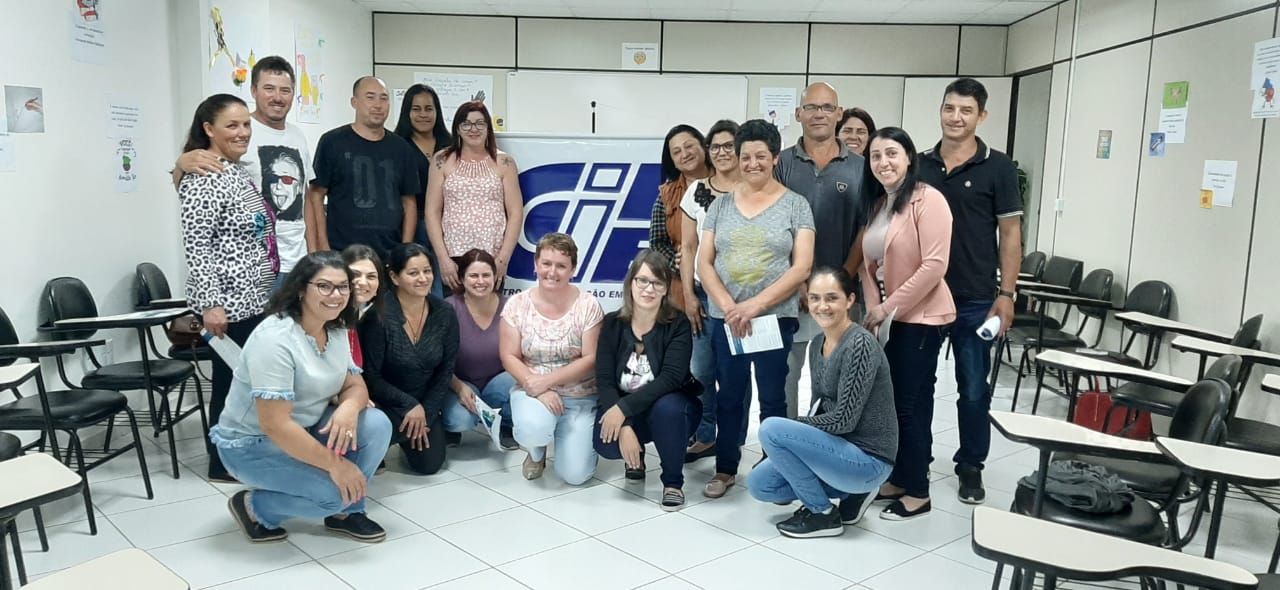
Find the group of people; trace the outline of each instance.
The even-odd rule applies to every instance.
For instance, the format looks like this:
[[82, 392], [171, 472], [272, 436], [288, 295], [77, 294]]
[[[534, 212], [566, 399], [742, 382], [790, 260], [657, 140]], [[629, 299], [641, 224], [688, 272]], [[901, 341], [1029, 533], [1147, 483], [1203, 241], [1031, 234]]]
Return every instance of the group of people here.
[[[804, 132], [795, 145], [782, 150], [778, 131], [764, 121], [716, 121], [705, 135], [687, 123], [672, 127], [664, 142], [662, 184], [651, 216], [650, 245], [672, 272], [694, 338], [689, 370], [703, 388], [701, 418], [686, 450], [686, 462], [715, 456], [716, 472], [702, 492], [717, 499], [736, 484], [754, 376], [764, 459], [753, 467], [748, 490], [760, 500], [803, 504], [793, 517], [777, 524], [783, 534], [800, 537], [839, 534], [842, 525], [857, 522], [873, 502], [888, 502], [879, 516], [888, 520], [909, 520], [930, 513], [929, 471], [937, 361], [944, 338], [950, 338], [956, 359], [960, 445], [954, 457], [961, 501], [976, 504], [986, 500], [981, 474], [990, 446], [989, 425], [991, 344], [976, 332], [989, 317], [1000, 317], [1002, 333], [1012, 322], [1017, 271], [1021, 263], [1021, 198], [1012, 161], [977, 138], [977, 128], [986, 116], [987, 91], [979, 81], [961, 77], [946, 88], [940, 110], [941, 142], [920, 153], [908, 133], [897, 127], [878, 128], [863, 108], [841, 108], [835, 89], [821, 82], [806, 87], [795, 115]], [[779, 334], [783, 347], [743, 353], [738, 341], [759, 328]], [[806, 361], [812, 380], [810, 414], [799, 416], [797, 385]], [[843, 498], [837, 512], [829, 499]]]
[[[778, 530], [796, 538], [837, 534], [877, 500], [889, 500], [881, 517], [901, 520], [927, 514], [934, 376], [940, 343], [950, 329], [960, 387], [961, 448], [955, 457], [963, 501], [982, 502], [981, 467], [987, 451], [990, 347], [974, 330], [992, 314], [1009, 323], [1020, 251], [1018, 221], [1021, 205], [1007, 157], [984, 146], [974, 133], [985, 114], [986, 89], [966, 78], [949, 85], [942, 106], [943, 142], [921, 155], [903, 129], [878, 128], [862, 109], [841, 109], [834, 89], [822, 82], [806, 88], [796, 114], [805, 136], [784, 151], [778, 129], [764, 120], [715, 122], [705, 136], [691, 125], [676, 125], [666, 137], [648, 247], [633, 260], [623, 283], [621, 309], [607, 314], [592, 294], [574, 285], [579, 247], [568, 234], [549, 233], [536, 242], [534, 286], [507, 299], [499, 290], [524, 221], [516, 161], [498, 150], [488, 111], [480, 101], [462, 104], [447, 131], [437, 94], [419, 84], [407, 91], [395, 132], [385, 130], [390, 94], [381, 80], [364, 76], [353, 84], [354, 122], [323, 134], [312, 159], [301, 131], [285, 120], [293, 102], [294, 74], [287, 60], [274, 56], [259, 60], [251, 72], [252, 112], [237, 96], [213, 95], [199, 105], [175, 170], [188, 268], [187, 300], [209, 332], [243, 346], [238, 363], [214, 359], [209, 478], [246, 484], [228, 503], [234, 517], [252, 541], [283, 540], [287, 518], [323, 518], [327, 528], [363, 541], [379, 542], [386, 533], [363, 512], [366, 488], [394, 442], [412, 472], [435, 474], [486, 407], [499, 410], [499, 447], [528, 452], [520, 471], [527, 480], [542, 477], [554, 441], [554, 472], [572, 486], [592, 478], [599, 457], [623, 460], [630, 482], [646, 478], [645, 445], [652, 443], [658, 454], [664, 511], [684, 506], [684, 463], [714, 455], [716, 472], [701, 493], [717, 499], [735, 485], [747, 429], [752, 369], [760, 407], [762, 460], [753, 470], [748, 490], [762, 501], [803, 504]], [[742, 353], [741, 340], [758, 330], [778, 332], [782, 347]], [[813, 380], [809, 414], [798, 416], [798, 380], [806, 361]], [[892, 332], [883, 348], [872, 332]], [[996, 267], [1010, 280], [997, 290]]]

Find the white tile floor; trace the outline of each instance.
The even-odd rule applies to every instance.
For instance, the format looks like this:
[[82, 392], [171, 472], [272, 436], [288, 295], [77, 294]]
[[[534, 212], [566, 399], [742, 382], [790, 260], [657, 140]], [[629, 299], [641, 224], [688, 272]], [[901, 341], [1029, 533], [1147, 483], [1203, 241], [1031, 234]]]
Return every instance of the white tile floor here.
[[[524, 481], [518, 468], [524, 454], [494, 452], [479, 435], [468, 434], [461, 449], [451, 449], [448, 470], [427, 478], [399, 472], [395, 456], [370, 488], [369, 514], [389, 531], [387, 542], [369, 546], [326, 533], [318, 522], [291, 521], [287, 543], [249, 545], [226, 512], [226, 498], [240, 487], [203, 481], [207, 461], [195, 421], [179, 426], [178, 458], [185, 467], [180, 480], [170, 478], [167, 445], [148, 437], [146, 451], [157, 498], [145, 501], [140, 473], [131, 457], [122, 457], [90, 477], [100, 533], [90, 537], [82, 500], [77, 496], [45, 507], [51, 551], [40, 553], [33, 522], [26, 514], [19, 521], [27, 568], [34, 578], [129, 546], [142, 547], [197, 588], [242, 589], [502, 589], [643, 588], [650, 590], [779, 588], [903, 590], [989, 588], [993, 564], [973, 554], [969, 538], [972, 507], [958, 503], [950, 458], [956, 447], [955, 386], [950, 363], [940, 366], [935, 422], [934, 511], [930, 516], [907, 523], [883, 522], [873, 514], [838, 538], [797, 540], [780, 537], [773, 525], [793, 509], [753, 501], [739, 484], [720, 500], [708, 501], [699, 492], [714, 468], [710, 458], [686, 467], [688, 505], [681, 513], [663, 513], [656, 504], [661, 491], [654, 461], [644, 487], [624, 483], [619, 462], [602, 461], [595, 480], [575, 489], [560, 482], [551, 470], [537, 482]], [[1218, 558], [1258, 572], [1264, 570], [1277, 534], [1276, 516], [1257, 504], [1229, 501]], [[994, 435], [986, 476], [989, 505], [1008, 507], [1018, 478], [1034, 470], [1035, 452]], [[753, 425], [741, 468], [745, 475], [760, 456]], [[1066, 403], [1052, 395], [1041, 403], [1041, 414], [1063, 416]], [[1008, 409], [1011, 387], [999, 388], [995, 408]], [[803, 380], [802, 407], [807, 407], [807, 375]], [[1199, 539], [1187, 552], [1202, 553]]]

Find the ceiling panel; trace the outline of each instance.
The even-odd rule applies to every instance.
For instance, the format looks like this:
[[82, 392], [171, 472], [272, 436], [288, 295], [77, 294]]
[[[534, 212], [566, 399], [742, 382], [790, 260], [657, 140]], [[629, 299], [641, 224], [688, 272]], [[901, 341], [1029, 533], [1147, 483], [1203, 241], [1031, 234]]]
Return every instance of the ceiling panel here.
[[717, 20], [815, 22], [955, 24], [979, 24], [1006, 25], [1054, 5], [1058, 0], [471, 0], [465, 3], [454, 0], [351, 0], [374, 11], [401, 10], [452, 14], [604, 18], [646, 18], [676, 20]]

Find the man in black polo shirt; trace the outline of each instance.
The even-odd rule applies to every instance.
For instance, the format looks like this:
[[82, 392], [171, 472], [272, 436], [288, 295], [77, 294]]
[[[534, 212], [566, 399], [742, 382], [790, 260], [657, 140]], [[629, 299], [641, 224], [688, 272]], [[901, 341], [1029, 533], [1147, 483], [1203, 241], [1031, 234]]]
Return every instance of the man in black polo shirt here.
[[[859, 229], [862, 225], [863, 204], [860, 190], [864, 171], [864, 158], [850, 150], [837, 138], [835, 129], [843, 114], [835, 89], [829, 83], [817, 82], [805, 88], [795, 114], [802, 127], [802, 136], [795, 145], [781, 152], [775, 171], [777, 180], [806, 199], [812, 208], [815, 225], [815, 242], [813, 268], [846, 266]], [[808, 356], [808, 343], [821, 331], [805, 309], [802, 286], [800, 329], [795, 335], [788, 361], [789, 369], [786, 385], [788, 416], [794, 418], [798, 411], [798, 392], [801, 373]]]
[[[950, 331], [959, 395], [957, 402], [960, 446], [954, 456], [960, 483], [959, 500], [975, 505], [985, 500], [981, 471], [990, 447], [990, 428], [988, 419], [992, 390], [986, 381], [991, 369], [991, 341], [982, 340], [975, 331], [990, 317], [1001, 317], [1001, 335], [1012, 325], [1016, 282], [1022, 256], [1021, 233], [1022, 198], [1018, 190], [1016, 168], [1005, 154], [989, 148], [976, 134], [977, 127], [985, 120], [988, 94], [983, 84], [971, 78], [958, 79], [947, 86], [941, 108], [942, 140], [932, 149], [920, 154], [919, 168], [921, 178], [944, 193], [954, 218], [951, 255], [946, 279], [955, 300], [958, 315]], [[997, 267], [1001, 272], [998, 285], [996, 275]]]

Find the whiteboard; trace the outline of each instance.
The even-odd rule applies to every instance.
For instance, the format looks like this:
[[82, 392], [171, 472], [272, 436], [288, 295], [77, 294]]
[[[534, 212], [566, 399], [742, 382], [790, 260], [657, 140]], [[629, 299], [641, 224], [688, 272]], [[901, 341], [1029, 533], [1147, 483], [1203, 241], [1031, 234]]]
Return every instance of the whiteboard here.
[[709, 128], [715, 121], [726, 118], [741, 122], [745, 120], [748, 109], [748, 82], [745, 76], [717, 75], [683, 75], [640, 73], [592, 73], [524, 70], [508, 73], [505, 130], [518, 132], [591, 134], [592, 130], [592, 101], [596, 102], [596, 134], [664, 136], [673, 125], [685, 123], [700, 129]]

